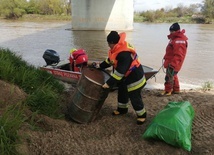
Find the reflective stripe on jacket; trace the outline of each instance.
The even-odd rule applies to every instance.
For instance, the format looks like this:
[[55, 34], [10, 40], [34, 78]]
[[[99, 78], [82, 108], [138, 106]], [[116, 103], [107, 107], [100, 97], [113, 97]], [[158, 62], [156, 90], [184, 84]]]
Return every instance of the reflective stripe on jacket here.
[[112, 76], [116, 78], [118, 80], [122, 79], [124, 75], [126, 77], [127, 77], [133, 69], [134, 69], [140, 65], [139, 59], [137, 55], [133, 46], [127, 42], [125, 40], [126, 35], [125, 33], [121, 33], [120, 35], [120, 39], [118, 43], [118, 44], [115, 45], [114, 48], [109, 50], [108, 55], [109, 56], [106, 62], [113, 66], [115, 69], [117, 66], [117, 59], [116, 59], [118, 54], [125, 51], [129, 51], [131, 54], [133, 60], [128, 71], [124, 74], [126, 75], [121, 74], [115, 70], [114, 74]]
[[[128, 82], [127, 83], [128, 91], [132, 91], [137, 89], [145, 85], [146, 81], [144, 74], [144, 72], [134, 48], [128, 43], [125, 40], [126, 35], [125, 33], [121, 33], [119, 42], [115, 45], [113, 49], [109, 50], [108, 57], [109, 55], [108, 59], [105, 60], [106, 63], [113, 66], [114, 70], [113, 74], [112, 72], [112, 77], [118, 82], [123, 79], [126, 78]], [[125, 72], [120, 72], [120, 66], [118, 69], [118, 63], [121, 63], [119, 58], [119, 61], [118, 59], [118, 55], [120, 55], [123, 53], [127, 53], [129, 52], [131, 54], [126, 58], [125, 56], [122, 61], [126, 61], [126, 59], [132, 59], [132, 62], [131, 60], [130, 65]], [[130, 73], [131, 75], [133, 71], [134, 72], [132, 76], [129, 77]], [[110, 82], [107, 81], [108, 84], [110, 84]], [[136, 76], [133, 76], [135, 75], [136, 73]]]

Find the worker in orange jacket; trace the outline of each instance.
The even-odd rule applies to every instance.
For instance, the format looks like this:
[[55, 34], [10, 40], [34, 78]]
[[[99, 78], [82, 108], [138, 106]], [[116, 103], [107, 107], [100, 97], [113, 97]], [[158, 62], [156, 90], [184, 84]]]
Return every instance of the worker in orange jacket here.
[[169, 29], [170, 33], [168, 36], [169, 41], [170, 40], [166, 48], [166, 52], [163, 59], [164, 59], [164, 63], [163, 65], [165, 69], [166, 67], [166, 73], [164, 86], [165, 88], [161, 95], [165, 95], [168, 96], [174, 93], [180, 93], [180, 87], [179, 82], [178, 75], [177, 75], [181, 68], [185, 59], [187, 51], [188, 43], [187, 41], [188, 39], [184, 33], [185, 33], [185, 30], [180, 30], [180, 25], [177, 23], [175, 23], [171, 25]]
[[117, 110], [113, 111], [113, 115], [115, 116], [125, 114], [128, 112], [128, 106], [129, 98], [134, 109], [136, 113], [137, 117], [137, 124], [139, 125], [144, 123], [146, 119], [146, 114], [147, 114], [143, 103], [141, 93], [142, 88], [146, 85], [146, 80], [143, 68], [139, 61], [139, 59], [134, 48], [129, 43], [125, 41], [126, 35], [125, 33], [121, 33], [119, 34], [115, 31], [111, 31], [107, 37], [107, 41], [110, 48], [109, 52], [108, 53], [108, 58], [100, 64], [100, 68], [104, 69], [113, 65], [114, 71], [111, 75], [111, 76], [102, 87], [106, 89], [113, 87], [116, 85], [118, 86], [118, 98]]

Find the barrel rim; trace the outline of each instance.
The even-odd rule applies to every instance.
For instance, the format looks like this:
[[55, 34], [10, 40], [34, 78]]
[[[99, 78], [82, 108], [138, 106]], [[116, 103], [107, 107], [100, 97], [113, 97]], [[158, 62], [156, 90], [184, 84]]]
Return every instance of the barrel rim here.
[[84, 75], [85, 78], [94, 83], [100, 86], [101, 86], [103, 85], [99, 83]]

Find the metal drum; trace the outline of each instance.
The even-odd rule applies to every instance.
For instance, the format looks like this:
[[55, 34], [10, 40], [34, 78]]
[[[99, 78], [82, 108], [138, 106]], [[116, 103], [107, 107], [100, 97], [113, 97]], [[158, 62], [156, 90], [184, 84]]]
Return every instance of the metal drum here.
[[108, 95], [109, 91], [107, 88], [107, 90], [102, 88], [102, 86], [110, 76], [110, 75], [105, 72], [98, 69], [92, 68], [83, 68], [81, 77], [80, 78], [77, 84], [77, 86], [72, 97], [71, 102], [68, 106], [68, 112], [70, 117], [75, 121], [79, 123], [86, 123], [91, 122], [95, 119]]

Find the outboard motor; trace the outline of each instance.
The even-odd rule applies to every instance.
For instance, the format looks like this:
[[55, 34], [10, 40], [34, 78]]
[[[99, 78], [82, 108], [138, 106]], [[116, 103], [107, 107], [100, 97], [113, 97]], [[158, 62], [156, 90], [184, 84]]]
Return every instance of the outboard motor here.
[[55, 51], [50, 49], [48, 49], [44, 52], [43, 57], [47, 65], [51, 65], [55, 64], [55, 65], [59, 63], [60, 59], [60, 58], [59, 54]]

